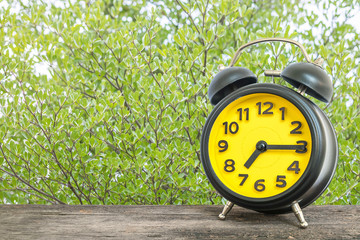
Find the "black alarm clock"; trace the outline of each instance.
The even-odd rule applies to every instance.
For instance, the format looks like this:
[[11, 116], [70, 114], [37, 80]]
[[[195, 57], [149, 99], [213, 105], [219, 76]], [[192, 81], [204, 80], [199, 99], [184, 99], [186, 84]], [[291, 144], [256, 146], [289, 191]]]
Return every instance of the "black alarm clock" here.
[[[210, 101], [215, 107], [209, 115], [203, 128], [201, 139], [201, 161], [207, 177], [218, 193], [229, 201], [219, 216], [223, 220], [234, 204], [263, 213], [285, 213], [293, 211], [296, 215], [300, 222], [300, 226], [304, 228], [308, 225], [303, 216], [301, 209], [315, 201], [324, 191], [328, 186], [334, 174], [338, 158], [338, 147], [335, 132], [329, 120], [322, 110], [310, 100], [304, 96], [304, 92], [324, 102], [330, 102], [333, 91], [332, 81], [321, 67], [319, 62], [312, 63], [303, 46], [296, 41], [279, 38], [270, 38], [253, 41], [241, 47], [236, 53], [230, 66], [216, 74], [209, 86], [208, 94]], [[294, 90], [278, 84], [258, 83], [256, 75], [244, 67], [233, 67], [242, 49], [254, 44], [272, 41], [280, 41], [294, 44], [300, 47], [307, 61], [302, 63], [293, 63], [289, 65], [282, 71], [265, 71], [266, 76], [281, 77], [298, 90]]]

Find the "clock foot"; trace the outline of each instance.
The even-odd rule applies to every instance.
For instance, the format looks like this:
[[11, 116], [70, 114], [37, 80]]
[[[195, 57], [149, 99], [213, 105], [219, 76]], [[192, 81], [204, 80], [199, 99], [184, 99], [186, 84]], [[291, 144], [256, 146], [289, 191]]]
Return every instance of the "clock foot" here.
[[291, 206], [292, 209], [295, 215], [300, 223], [300, 227], [302, 228], [306, 228], [308, 225], [308, 224], [305, 220], [304, 216], [300, 207], [298, 203], [296, 202], [294, 202]]
[[230, 211], [234, 205], [235, 204], [229, 201], [228, 200], [224, 207], [222, 213], [220, 213], [218, 217], [220, 218], [218, 219], [225, 220], [226, 216]]

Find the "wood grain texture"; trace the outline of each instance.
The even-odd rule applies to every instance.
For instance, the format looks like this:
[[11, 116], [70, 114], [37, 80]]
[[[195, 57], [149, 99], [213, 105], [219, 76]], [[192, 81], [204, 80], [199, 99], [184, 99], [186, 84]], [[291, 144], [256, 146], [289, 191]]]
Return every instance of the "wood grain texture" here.
[[303, 210], [305, 217], [309, 224], [308, 229], [299, 229], [297, 220], [293, 214], [267, 215], [248, 210], [235, 206], [225, 221], [218, 220], [217, 216], [222, 211], [222, 206], [92, 206], [54, 205], [50, 206], [38, 205], [0, 205], [0, 239], [314, 239], [360, 239], [360, 206], [310, 206]]

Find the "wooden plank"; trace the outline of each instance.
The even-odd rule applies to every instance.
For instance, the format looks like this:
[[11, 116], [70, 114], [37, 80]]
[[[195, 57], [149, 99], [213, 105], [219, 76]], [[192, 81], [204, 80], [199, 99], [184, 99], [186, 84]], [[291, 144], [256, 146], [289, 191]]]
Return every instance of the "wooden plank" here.
[[305, 217], [309, 224], [308, 229], [299, 229], [297, 220], [293, 214], [267, 215], [248, 210], [235, 206], [225, 221], [218, 220], [217, 216], [222, 211], [222, 206], [92, 206], [54, 205], [50, 206], [36, 205], [0, 205], [0, 239], [225, 239], [321, 239], [360, 239], [360, 206], [310, 206], [303, 210]]

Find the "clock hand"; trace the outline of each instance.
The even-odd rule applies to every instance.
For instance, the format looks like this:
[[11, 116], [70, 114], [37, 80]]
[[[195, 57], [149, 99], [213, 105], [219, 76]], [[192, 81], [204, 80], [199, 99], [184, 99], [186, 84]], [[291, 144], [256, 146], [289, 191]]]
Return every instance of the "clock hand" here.
[[303, 153], [307, 152], [307, 147], [306, 149], [307, 142], [305, 141], [298, 141], [296, 142], [301, 144], [295, 145], [266, 145], [266, 150], [296, 150], [297, 153]]
[[244, 166], [247, 168], [249, 168], [253, 163], [256, 159], [261, 153], [266, 151], [266, 147], [267, 145], [265, 141], [260, 141], [256, 144], [256, 148], [255, 150], [250, 157], [245, 163]]
[[306, 144], [307, 146], [307, 142], [305, 141], [298, 141], [296, 142], [301, 144], [297, 145], [269, 145], [264, 141], [260, 141], [256, 144], [256, 148], [255, 150], [250, 157], [245, 163], [244, 165], [246, 168], [250, 168], [250, 167], [256, 159], [261, 153], [266, 151], [269, 150], [296, 150], [297, 153], [304, 153], [307, 151]]

